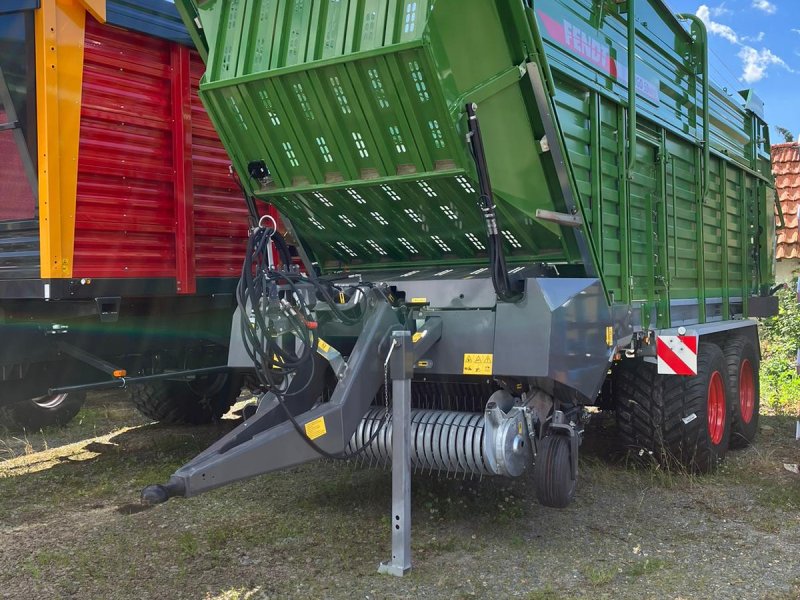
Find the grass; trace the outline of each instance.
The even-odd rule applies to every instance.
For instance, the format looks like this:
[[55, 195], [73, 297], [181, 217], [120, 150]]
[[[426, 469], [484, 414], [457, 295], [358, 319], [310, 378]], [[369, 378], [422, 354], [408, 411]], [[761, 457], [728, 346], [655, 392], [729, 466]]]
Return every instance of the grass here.
[[614, 563], [609, 565], [605, 564], [588, 566], [583, 570], [583, 574], [587, 581], [595, 587], [605, 587], [621, 578], [638, 578], [668, 568], [668, 561], [658, 558], [643, 558], [634, 561], [630, 564]]
[[547, 585], [541, 589], [530, 592], [526, 595], [527, 600], [561, 600], [565, 597], [553, 589], [550, 585]]
[[605, 586], [614, 580], [618, 573], [618, 568], [615, 566], [590, 566], [585, 569], [584, 574], [588, 581], [594, 586]]
[[197, 555], [199, 547], [198, 541], [192, 532], [184, 532], [179, 535], [177, 539], [177, 543], [179, 550], [179, 555], [186, 560], [190, 560]]
[[72, 559], [68, 553], [64, 551], [43, 550], [35, 554], [33, 558], [34, 563], [41, 567], [66, 567], [71, 563]]
[[637, 562], [622, 571], [622, 575], [629, 577], [640, 577], [667, 567], [667, 562], [664, 560], [656, 558], [647, 558]]
[[[771, 435], [755, 448], [733, 455], [725, 468], [710, 478], [660, 472], [653, 466], [630, 468], [589, 439], [580, 464], [581, 479], [576, 504], [561, 512], [536, 505], [530, 483], [526, 478], [470, 480], [416, 475], [412, 491], [414, 572], [401, 580], [376, 575], [377, 564], [390, 554], [390, 473], [343, 464], [317, 463], [247, 481], [191, 499], [177, 499], [148, 511], [133, 510], [141, 486], [162, 480], [221, 434], [225, 427], [183, 428], [143, 425], [136, 420], [105, 422], [115, 409], [85, 419], [99, 435], [84, 437], [83, 425], [53, 434], [67, 445], [58, 446], [46, 431], [47, 451], [0, 462], [0, 588], [13, 596], [127, 598], [160, 596], [167, 588], [177, 598], [216, 600], [296, 597], [309, 598], [501, 597], [554, 598], [595, 597], [625, 598], [712, 595], [719, 569], [706, 570], [695, 558], [727, 551], [733, 574], [743, 570], [738, 551], [760, 581], [774, 577], [759, 552], [769, 534], [771, 554], [796, 560], [796, 547], [788, 545], [784, 556], [777, 549], [800, 536], [800, 519], [791, 516], [793, 481], [779, 463], [797, 446]], [[746, 540], [747, 546], [731, 554], [731, 540]], [[709, 582], [694, 590], [686, 587], [691, 580]], [[778, 431], [782, 423], [769, 419]]]
[[258, 600], [266, 597], [261, 593], [261, 589], [257, 587], [253, 589], [247, 589], [243, 588], [227, 590], [215, 595], [209, 594], [205, 596], [205, 600]]

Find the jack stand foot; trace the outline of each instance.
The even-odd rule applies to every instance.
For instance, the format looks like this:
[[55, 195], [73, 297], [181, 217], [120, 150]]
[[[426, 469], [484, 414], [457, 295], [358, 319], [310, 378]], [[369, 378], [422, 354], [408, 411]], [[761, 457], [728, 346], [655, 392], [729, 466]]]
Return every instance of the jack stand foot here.
[[403, 567], [396, 564], [392, 561], [388, 562], [381, 562], [378, 571], [379, 574], [386, 574], [401, 577], [405, 575], [411, 571], [411, 566]]

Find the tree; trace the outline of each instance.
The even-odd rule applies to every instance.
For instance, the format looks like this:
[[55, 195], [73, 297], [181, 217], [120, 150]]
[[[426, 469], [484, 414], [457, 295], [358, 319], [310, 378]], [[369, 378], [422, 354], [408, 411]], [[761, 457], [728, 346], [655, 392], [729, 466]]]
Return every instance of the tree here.
[[776, 126], [776, 129], [780, 135], [781, 135], [785, 138], [785, 142], [788, 143], [794, 142], [794, 136], [789, 130], [785, 128], [780, 126]]
[[777, 293], [779, 300], [779, 315], [761, 321], [762, 358], [760, 376], [761, 406], [773, 414], [790, 414], [800, 416], [800, 376], [796, 371], [796, 359], [800, 343], [800, 305], [795, 294], [797, 279], [793, 279], [787, 287]]

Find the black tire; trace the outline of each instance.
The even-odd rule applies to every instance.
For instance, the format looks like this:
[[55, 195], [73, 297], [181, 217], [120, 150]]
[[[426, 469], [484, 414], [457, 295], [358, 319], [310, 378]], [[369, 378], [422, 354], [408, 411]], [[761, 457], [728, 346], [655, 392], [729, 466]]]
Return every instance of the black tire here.
[[571, 469], [570, 440], [566, 435], [548, 435], [540, 441], [534, 469], [534, 481], [538, 500], [542, 505], [555, 508], [565, 508], [575, 499], [577, 478], [573, 478]]
[[131, 386], [128, 395], [138, 411], [148, 418], [162, 423], [175, 424], [202, 425], [219, 420], [230, 408], [239, 394], [240, 377], [229, 374], [223, 374], [198, 379], [201, 384], [178, 381], [159, 381]]
[[[713, 343], [701, 342], [698, 357], [698, 375], [691, 377], [668, 375], [658, 375], [656, 365], [639, 360], [625, 360], [615, 370], [614, 393], [619, 434], [630, 451], [652, 453], [654, 459], [665, 465], [676, 464], [693, 472], [706, 473], [713, 471], [725, 456], [728, 448], [731, 430], [730, 390], [728, 385], [727, 364], [722, 350]], [[709, 398], [713, 380], [715, 393], [713, 401]], [[709, 418], [709, 405], [716, 408]]]
[[728, 340], [724, 347], [728, 378], [731, 394], [732, 422], [730, 442], [730, 448], [743, 448], [750, 444], [756, 436], [758, 425], [760, 402], [760, 393], [759, 372], [760, 360], [759, 355], [752, 341], [745, 336], [735, 335]]
[[79, 412], [85, 400], [85, 393], [72, 393], [70, 394], [48, 395], [16, 402], [0, 407], [0, 425], [12, 430], [36, 431], [48, 427], [63, 426], [70, 422]]

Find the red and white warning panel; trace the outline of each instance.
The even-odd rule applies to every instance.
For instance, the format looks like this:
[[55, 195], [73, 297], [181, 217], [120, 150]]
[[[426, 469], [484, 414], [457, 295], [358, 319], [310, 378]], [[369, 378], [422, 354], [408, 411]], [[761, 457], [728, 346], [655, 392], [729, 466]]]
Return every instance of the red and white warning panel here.
[[677, 336], [658, 336], [656, 341], [657, 347], [657, 362], [659, 374], [692, 376], [697, 374], [697, 364], [698, 336], [692, 335], [679, 335]]

